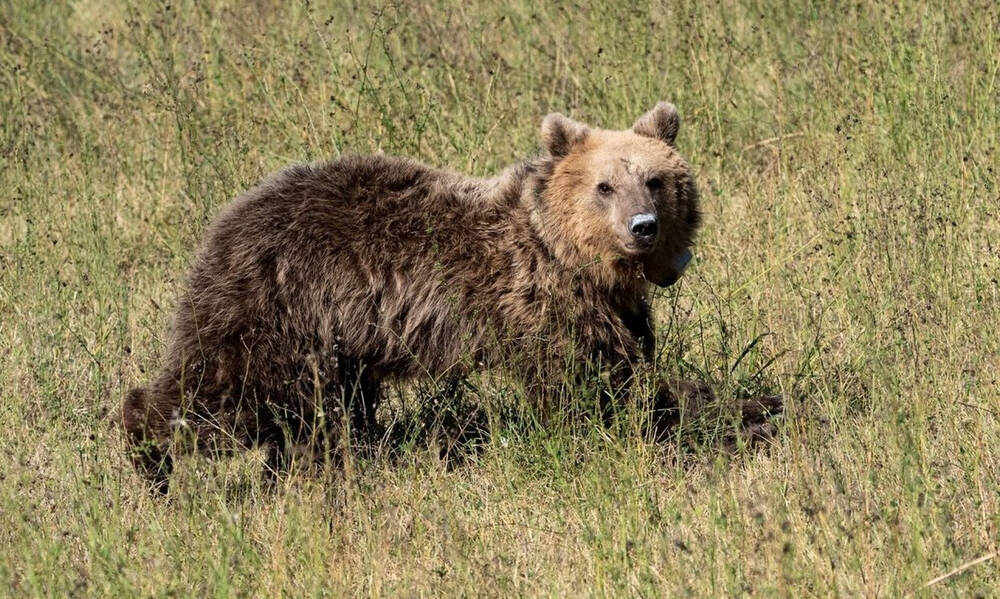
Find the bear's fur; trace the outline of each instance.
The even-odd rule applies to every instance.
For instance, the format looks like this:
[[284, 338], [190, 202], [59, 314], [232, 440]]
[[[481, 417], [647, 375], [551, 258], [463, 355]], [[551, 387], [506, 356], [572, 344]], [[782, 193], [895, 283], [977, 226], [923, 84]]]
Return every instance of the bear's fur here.
[[[380, 156], [346, 158], [322, 164], [293, 166], [271, 177], [227, 206], [208, 229], [175, 312], [162, 371], [148, 386], [130, 391], [123, 404], [123, 421], [136, 465], [162, 487], [170, 468], [171, 441], [178, 432], [194, 436], [205, 448], [227, 437], [242, 445], [264, 443], [276, 448], [306, 440], [320, 426], [342, 427], [345, 414], [357, 429], [371, 428], [382, 382], [462, 375], [472, 370], [502, 367], [523, 377], [530, 393], [542, 394], [561, 381], [567, 363], [603, 364], [619, 387], [627, 384], [636, 364], [652, 356], [653, 334], [647, 298], [649, 282], [666, 286], [678, 277], [678, 256], [686, 253], [699, 222], [698, 195], [689, 167], [673, 147], [679, 121], [673, 105], [660, 103], [625, 132], [592, 129], [555, 113], [542, 121], [543, 154], [487, 179], [474, 178], [407, 160]], [[643, 211], [657, 216], [658, 232], [637, 246], [628, 219]]]

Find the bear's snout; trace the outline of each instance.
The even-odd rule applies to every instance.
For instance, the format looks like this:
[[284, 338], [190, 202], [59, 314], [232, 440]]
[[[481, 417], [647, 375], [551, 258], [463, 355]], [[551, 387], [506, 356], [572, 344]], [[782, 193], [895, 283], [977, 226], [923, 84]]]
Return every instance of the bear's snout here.
[[638, 245], [642, 247], [651, 247], [658, 233], [658, 225], [657, 216], [652, 213], [641, 213], [632, 216], [629, 221], [629, 230]]

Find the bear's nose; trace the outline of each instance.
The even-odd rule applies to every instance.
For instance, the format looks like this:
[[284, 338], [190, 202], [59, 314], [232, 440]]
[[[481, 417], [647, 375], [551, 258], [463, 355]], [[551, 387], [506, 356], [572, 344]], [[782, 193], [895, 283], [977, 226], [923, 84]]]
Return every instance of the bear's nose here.
[[656, 235], [658, 228], [656, 215], [651, 213], [641, 213], [631, 217], [629, 224], [629, 230], [636, 239], [640, 241], [648, 241]]

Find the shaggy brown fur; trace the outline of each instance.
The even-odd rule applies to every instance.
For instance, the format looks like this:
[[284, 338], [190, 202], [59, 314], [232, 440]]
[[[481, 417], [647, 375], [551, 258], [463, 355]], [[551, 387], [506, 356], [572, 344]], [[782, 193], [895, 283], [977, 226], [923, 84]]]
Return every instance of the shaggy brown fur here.
[[[532, 393], [558, 382], [568, 362], [603, 363], [625, 385], [635, 363], [652, 355], [653, 336], [646, 299], [648, 283], [669, 284], [677, 277], [675, 258], [689, 246], [699, 221], [696, 189], [687, 165], [672, 147], [678, 124], [675, 108], [662, 102], [626, 132], [591, 129], [559, 115], [548, 115], [542, 125], [544, 156], [521, 163], [490, 179], [478, 179], [401, 159], [380, 156], [347, 158], [323, 164], [292, 166], [235, 200], [209, 227], [174, 316], [163, 371], [149, 386], [132, 390], [124, 400], [123, 419], [136, 464], [162, 488], [170, 469], [171, 438], [186, 431], [206, 448], [226, 436], [240, 444], [269, 443], [274, 449], [309, 439], [320, 426], [337, 430], [347, 414], [356, 428], [370, 428], [383, 381], [461, 375], [473, 369], [503, 367], [523, 376]], [[627, 226], [630, 215], [655, 210], [660, 226], [653, 245], [638, 248]]]

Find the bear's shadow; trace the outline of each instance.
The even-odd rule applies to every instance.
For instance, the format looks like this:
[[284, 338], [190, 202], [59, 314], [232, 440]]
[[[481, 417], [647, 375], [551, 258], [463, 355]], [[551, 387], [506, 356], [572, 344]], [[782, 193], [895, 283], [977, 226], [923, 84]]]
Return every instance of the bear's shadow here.
[[[739, 448], [757, 450], [777, 434], [783, 415], [784, 397], [770, 393], [742, 399], [718, 400], [706, 385], [683, 381], [691, 387], [677, 392], [683, 399], [659, 398], [644, 405], [630, 406], [620, 403], [601, 409], [597, 400], [562, 402], [557, 414], [543, 412], [537, 405], [511, 399], [484, 406], [477, 398], [488, 394], [464, 380], [417, 388], [408, 399], [409, 411], [397, 410], [380, 425], [377, 438], [362, 439], [358, 445], [369, 456], [386, 458], [391, 463], [397, 462], [411, 451], [425, 448], [437, 451], [438, 458], [449, 468], [461, 467], [482, 454], [497, 434], [512, 433], [516, 436], [540, 431], [549, 436], [559, 429], [578, 435], [599, 429], [602, 437], [609, 433], [625, 436], [638, 433], [651, 442], [702, 450], [733, 451]], [[551, 427], [553, 419], [559, 419], [561, 426]], [[640, 415], [629, 412], [639, 409]]]
[[[316, 482], [344, 474], [345, 458], [361, 471], [380, 466], [397, 467], [422, 452], [430, 452], [448, 472], [472, 465], [494, 441], [494, 434], [504, 439], [535, 438], [539, 435], [549, 439], [561, 434], [577, 439], [596, 433], [595, 438], [624, 437], [638, 434], [650, 442], [664, 446], [683, 447], [695, 454], [705, 452], [757, 451], [766, 446], [763, 442], [775, 436], [783, 414], [781, 395], [767, 395], [748, 400], [718, 401], [705, 384], [684, 382], [691, 386], [675, 392], [689, 394], [676, 404], [653, 402], [648, 406], [632, 406], [620, 403], [602, 411], [597, 401], [587, 401], [587, 391], [580, 391], [554, 409], [543, 411], [535, 404], [517, 400], [516, 394], [480, 389], [464, 380], [418, 386], [404, 391], [396, 390], [378, 419], [376, 430], [350, 432], [350, 445], [337, 451], [298, 456], [295, 467], [279, 472], [266, 459], [262, 471], [265, 493], [277, 491], [283, 481], [293, 483], [302, 474]], [[252, 480], [239, 477], [225, 485], [225, 494], [231, 501], [253, 496], [257, 487]], [[485, 406], [481, 397], [504, 399]], [[330, 491], [336, 493], [340, 485], [331, 485]], [[638, 408], [640, 425], [635, 427]]]

